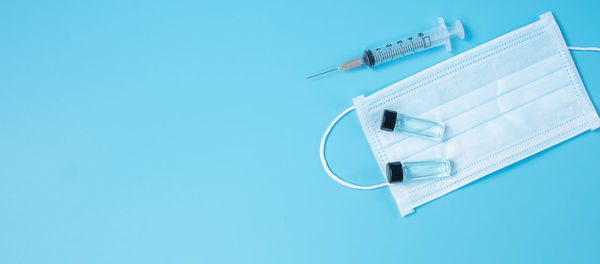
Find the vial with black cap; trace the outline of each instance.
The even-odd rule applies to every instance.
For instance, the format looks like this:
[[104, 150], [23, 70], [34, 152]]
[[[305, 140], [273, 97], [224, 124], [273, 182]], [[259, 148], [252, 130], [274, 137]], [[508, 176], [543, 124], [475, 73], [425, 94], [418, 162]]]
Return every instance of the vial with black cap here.
[[389, 183], [400, 182], [407, 180], [424, 180], [436, 178], [441, 178], [449, 176], [451, 171], [451, 167], [450, 162], [446, 159], [441, 159], [439, 160], [435, 160], [412, 162], [391, 162], [387, 164], [387, 178]]
[[386, 109], [384, 110], [380, 129], [391, 132], [395, 131], [423, 137], [436, 140], [442, 140], [444, 133], [444, 125], [440, 123], [399, 114], [395, 111]]

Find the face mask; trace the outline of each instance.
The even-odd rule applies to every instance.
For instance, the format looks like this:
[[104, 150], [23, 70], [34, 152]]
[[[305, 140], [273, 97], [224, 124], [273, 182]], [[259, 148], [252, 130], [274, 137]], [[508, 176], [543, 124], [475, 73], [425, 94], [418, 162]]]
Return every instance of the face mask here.
[[[411, 213], [414, 208], [446, 194], [480, 178], [586, 131], [600, 127], [600, 120], [587, 94], [560, 30], [552, 14], [548, 12], [540, 16], [540, 20], [481, 45], [394, 84], [367, 97], [361, 96], [353, 99], [354, 106], [347, 109], [337, 117], [327, 129], [321, 142], [321, 160], [326, 171], [333, 179], [348, 187], [360, 189], [372, 189], [389, 186], [402, 216]], [[384, 177], [387, 163], [447, 159], [452, 163], [449, 177], [423, 181], [405, 181], [398, 183], [386, 183], [370, 186], [360, 186], [349, 183], [336, 176], [328, 167], [324, 154], [325, 141], [331, 129], [339, 119], [354, 109], [358, 114], [362, 128]], [[385, 131], [380, 128], [384, 109], [390, 109], [410, 116], [445, 123], [445, 133], [442, 142]]]

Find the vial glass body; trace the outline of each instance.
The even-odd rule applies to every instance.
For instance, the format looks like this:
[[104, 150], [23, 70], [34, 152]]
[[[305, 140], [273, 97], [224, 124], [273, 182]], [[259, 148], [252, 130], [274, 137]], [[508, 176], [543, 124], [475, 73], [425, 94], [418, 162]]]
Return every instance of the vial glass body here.
[[413, 162], [402, 162], [403, 167], [404, 179], [407, 180], [422, 180], [436, 178], [441, 178], [449, 176], [451, 171], [450, 162], [446, 159], [442, 159], [438, 160], [423, 161]]
[[451, 163], [446, 159], [440, 159], [438, 160], [434, 160], [410, 162], [391, 162], [387, 164], [388, 182], [401, 182], [407, 180], [424, 180], [436, 178], [441, 178], [449, 176], [451, 171]]
[[399, 113], [395, 126], [394, 130], [401, 132], [408, 133], [414, 135], [433, 139], [438, 140], [442, 140], [444, 133], [444, 124], [428, 120], [421, 119], [404, 115]]
[[380, 129], [391, 132], [395, 131], [436, 140], [442, 140], [444, 133], [444, 124], [428, 120], [421, 119], [400, 114], [392, 110], [384, 109], [381, 125]]

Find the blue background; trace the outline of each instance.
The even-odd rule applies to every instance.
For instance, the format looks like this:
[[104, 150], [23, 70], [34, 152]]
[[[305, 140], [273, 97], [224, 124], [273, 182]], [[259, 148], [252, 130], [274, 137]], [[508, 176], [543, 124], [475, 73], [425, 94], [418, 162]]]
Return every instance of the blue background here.
[[[431, 262], [498, 263], [516, 262], [599, 263], [600, 213], [599, 131], [588, 132], [418, 208], [414, 214], [401, 218], [389, 190], [360, 191], [344, 188], [326, 176], [317, 157], [320, 138], [330, 121], [360, 94], [369, 94], [454, 55], [537, 20], [539, 15], [549, 10], [553, 11], [569, 45], [599, 47], [598, 1], [331, 1], [236, 1], [119, 1], [88, 3], [84, 1], [1, 1], [0, 6], [0, 263], [426, 263]], [[442, 48], [378, 68], [336, 73], [307, 81], [304, 77], [359, 56], [363, 49], [436, 26], [438, 15], [450, 22], [460, 18], [467, 29], [467, 39], [454, 42], [454, 54]], [[326, 151], [333, 170], [348, 180], [360, 184], [376, 184], [383, 180], [354, 113], [339, 122], [332, 134]], [[593, 102], [600, 103], [600, 53], [572, 52]]]

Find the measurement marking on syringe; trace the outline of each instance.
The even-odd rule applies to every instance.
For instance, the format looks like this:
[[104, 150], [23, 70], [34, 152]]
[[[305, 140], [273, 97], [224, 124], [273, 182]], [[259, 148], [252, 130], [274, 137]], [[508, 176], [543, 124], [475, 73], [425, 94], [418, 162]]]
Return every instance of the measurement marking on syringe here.
[[[380, 63], [386, 61], [392, 60], [398, 57], [403, 57], [406, 55], [414, 53], [418, 50], [422, 48], [426, 48], [430, 46], [430, 40], [429, 36], [424, 36], [423, 37], [421, 33], [421, 39], [417, 42], [412, 41], [406, 45], [402, 45], [403, 41], [397, 41], [396, 44], [386, 44], [383, 49], [379, 48], [375, 49], [376, 53], [374, 56], [377, 63]], [[429, 44], [428, 46], [427, 40], [429, 40]]]

